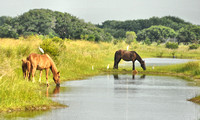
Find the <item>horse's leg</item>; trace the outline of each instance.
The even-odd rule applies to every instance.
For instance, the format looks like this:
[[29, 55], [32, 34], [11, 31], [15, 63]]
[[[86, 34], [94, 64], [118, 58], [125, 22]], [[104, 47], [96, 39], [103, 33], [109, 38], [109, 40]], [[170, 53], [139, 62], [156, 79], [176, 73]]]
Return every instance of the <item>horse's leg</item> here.
[[41, 83], [41, 82], [42, 70], [40, 70], [40, 74], [39, 83]]
[[133, 62], [132, 60], [133, 66], [132, 70], [135, 70], [135, 59]]
[[29, 76], [28, 70], [26, 70], [25, 75], [25, 80], [29, 81], [28, 80]]
[[32, 66], [32, 80], [33, 84], [35, 81], [34, 74], [35, 76], [36, 67]]
[[119, 58], [116, 63], [116, 69], [118, 69], [118, 65], [121, 60], [121, 58]]
[[31, 67], [31, 64], [29, 60], [27, 63], [27, 68], [26, 73], [27, 71], [27, 76], [29, 79], [30, 80]]
[[28, 77], [28, 78], [30, 82], [32, 71], [32, 66], [30, 62], [28, 63], [27, 61], [27, 65]]
[[32, 69], [30, 69], [29, 73], [29, 77], [28, 78], [30, 82], [32, 71]]
[[47, 87], [49, 86], [48, 80], [48, 76], [49, 68], [47, 68], [46, 71], [46, 75]]

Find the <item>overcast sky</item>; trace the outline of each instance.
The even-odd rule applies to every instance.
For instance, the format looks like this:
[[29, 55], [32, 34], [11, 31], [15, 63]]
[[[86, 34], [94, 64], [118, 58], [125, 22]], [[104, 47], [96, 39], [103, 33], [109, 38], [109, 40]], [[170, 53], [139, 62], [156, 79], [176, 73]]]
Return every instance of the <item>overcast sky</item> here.
[[31, 9], [40, 8], [47, 8], [53, 10], [69, 13], [81, 19], [83, 19], [87, 22], [91, 22], [96, 24], [98, 23], [100, 24], [106, 20], [125, 20], [142, 19], [149, 18], [153, 16], [157, 16], [160, 17], [168, 15], [180, 17], [186, 21], [195, 24], [200, 24], [200, 0], [0, 0], [0, 16], [17, 16], [23, 14]]

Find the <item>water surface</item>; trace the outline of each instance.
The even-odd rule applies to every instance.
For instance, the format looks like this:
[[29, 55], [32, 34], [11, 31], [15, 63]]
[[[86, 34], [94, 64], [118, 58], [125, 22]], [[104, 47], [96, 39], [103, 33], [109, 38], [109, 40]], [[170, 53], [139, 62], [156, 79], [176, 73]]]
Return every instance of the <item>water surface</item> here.
[[[147, 58], [143, 59], [145, 62], [146, 66], [161, 66], [166, 65], [179, 64], [188, 62], [192, 61], [196, 61], [195, 60], [189, 59], [183, 59], [167, 58]], [[132, 67], [132, 63], [130, 60], [129, 62], [121, 60], [119, 66], [120, 67]], [[135, 63], [136, 66], [140, 66], [139, 62], [137, 60]]]
[[62, 109], [58, 109], [47, 112], [40, 116], [33, 118], [43, 120], [43, 119], [74, 120], [198, 120], [200, 117], [200, 106], [186, 100], [189, 99], [199, 94], [200, 94], [200, 87], [188, 86], [189, 82], [183, 80], [179, 78], [173, 77], [159, 76], [131, 75], [127, 74], [121, 75], [116, 74], [114, 75], [105, 75], [92, 77], [84, 80], [66, 82], [61, 85], [70, 88], [66, 91], [55, 95], [52, 99], [61, 103], [68, 105], [69, 107]]

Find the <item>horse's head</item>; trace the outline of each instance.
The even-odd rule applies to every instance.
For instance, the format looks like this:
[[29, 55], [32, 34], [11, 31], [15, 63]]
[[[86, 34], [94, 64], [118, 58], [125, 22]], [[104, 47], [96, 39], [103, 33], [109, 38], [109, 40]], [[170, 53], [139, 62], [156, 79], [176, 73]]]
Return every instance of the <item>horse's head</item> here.
[[144, 69], [142, 70], [146, 70], [145, 61], [142, 60], [141, 63], [141, 67]]
[[53, 79], [57, 86], [60, 86], [60, 72], [57, 72], [56, 75], [54, 75]]

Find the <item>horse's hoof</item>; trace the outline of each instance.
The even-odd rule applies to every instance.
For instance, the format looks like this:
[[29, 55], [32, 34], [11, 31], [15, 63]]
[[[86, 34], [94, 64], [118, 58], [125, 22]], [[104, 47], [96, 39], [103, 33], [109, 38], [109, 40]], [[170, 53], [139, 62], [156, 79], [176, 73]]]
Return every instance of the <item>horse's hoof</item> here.
[[137, 70], [133, 70], [132, 72], [133, 74], [137, 74], [139, 72]]

